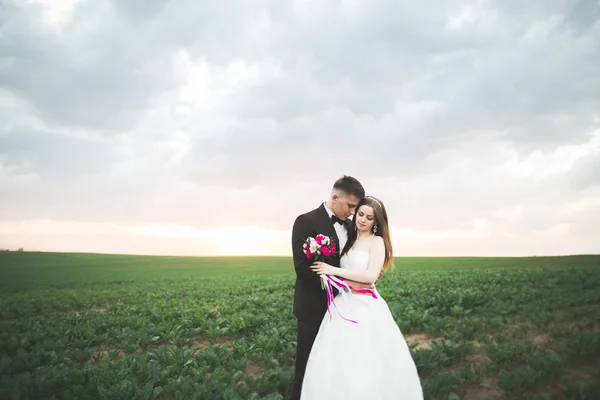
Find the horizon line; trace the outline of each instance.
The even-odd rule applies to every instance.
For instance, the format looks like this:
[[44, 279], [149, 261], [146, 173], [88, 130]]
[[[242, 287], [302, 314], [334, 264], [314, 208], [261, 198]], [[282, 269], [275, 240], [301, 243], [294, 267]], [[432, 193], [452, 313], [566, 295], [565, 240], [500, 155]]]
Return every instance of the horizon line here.
[[[293, 258], [293, 255], [285, 255], [266, 254], [262, 255], [256, 254], [208, 255], [193, 255], [171, 254], [157, 254], [105, 252], [75, 251], [60, 251], [38, 250], [23, 250], [1, 249], [0, 253], [29, 253], [52, 254], [74, 254], [95, 255], [118, 256], [145, 257], [170, 257], [203, 258]], [[573, 253], [571, 254], [555, 254], [551, 255], [547, 254], [515, 255], [395, 255], [394, 258], [526, 258], [543, 257], [545, 258], [593, 256], [600, 256], [600, 253]]]

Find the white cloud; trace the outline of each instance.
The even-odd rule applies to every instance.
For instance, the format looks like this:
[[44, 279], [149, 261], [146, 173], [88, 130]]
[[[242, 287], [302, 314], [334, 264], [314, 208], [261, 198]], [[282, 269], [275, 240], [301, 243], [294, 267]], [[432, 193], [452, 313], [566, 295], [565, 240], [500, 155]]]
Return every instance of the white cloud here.
[[553, 177], [561, 178], [568, 174], [579, 163], [583, 160], [589, 158], [596, 158], [600, 157], [600, 130], [589, 134], [589, 141], [574, 145], [567, 145], [558, 147], [549, 151], [545, 150], [535, 150], [531, 153], [525, 156], [513, 150], [505, 163], [499, 166], [499, 169], [507, 171], [516, 178], [527, 178], [535, 180], [540, 179], [547, 179]]
[[[556, 0], [541, 5], [510, 1], [397, 2], [393, 1], [356, 2], [265, 1], [258, 4], [247, 3], [134, 1], [39, 1], [7, 5], [0, 16], [4, 24], [0, 39], [0, 222], [5, 224], [0, 244], [18, 237], [62, 249], [81, 230], [80, 248], [93, 249], [95, 238], [104, 250], [126, 251], [128, 240], [136, 251], [206, 252], [195, 247], [201, 233], [233, 225], [240, 236], [237, 253], [258, 247], [246, 236], [277, 235], [283, 253], [289, 250], [286, 236], [296, 215], [320, 204], [335, 179], [344, 173], [359, 177], [369, 193], [384, 198], [396, 229], [398, 251], [413, 254], [514, 254], [594, 251], [600, 240], [597, 218], [600, 193], [600, 99], [598, 6], [588, 2], [569, 4]], [[60, 236], [36, 231], [39, 221], [59, 232], [66, 224], [70, 232]]]
[[26, 3], [42, 6], [41, 21], [53, 28], [59, 31], [61, 30], [62, 26], [68, 23], [72, 20], [74, 12], [80, 0], [26, 0]]

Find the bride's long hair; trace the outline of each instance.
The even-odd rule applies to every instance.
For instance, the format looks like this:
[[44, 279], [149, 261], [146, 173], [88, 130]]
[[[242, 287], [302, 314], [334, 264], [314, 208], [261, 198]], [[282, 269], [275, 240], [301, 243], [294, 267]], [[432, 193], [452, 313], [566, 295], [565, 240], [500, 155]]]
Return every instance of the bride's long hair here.
[[[394, 269], [393, 247], [392, 246], [388, 218], [387, 211], [382, 201], [372, 196], [366, 196], [361, 199], [357, 205], [356, 212], [357, 214], [361, 206], [368, 206], [373, 208], [375, 216], [375, 223], [372, 231], [375, 235], [383, 238], [385, 249], [385, 256], [383, 270], [386, 272]], [[348, 252], [357, 239], [357, 234], [358, 234], [355, 221], [353, 221], [353, 229], [350, 230], [348, 237], [348, 244], [342, 255]]]

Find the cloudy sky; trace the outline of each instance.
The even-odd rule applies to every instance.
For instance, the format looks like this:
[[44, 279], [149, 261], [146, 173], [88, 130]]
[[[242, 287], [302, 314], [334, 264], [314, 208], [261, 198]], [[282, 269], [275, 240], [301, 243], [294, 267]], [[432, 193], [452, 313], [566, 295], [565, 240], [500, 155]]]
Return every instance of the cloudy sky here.
[[82, 0], [0, 0], [0, 247], [35, 250], [198, 255], [239, 254], [289, 254], [290, 227], [298, 214], [317, 207], [328, 195], [333, 181], [345, 173], [359, 178], [369, 194], [380, 197], [389, 209], [396, 255], [524, 255], [600, 253], [600, 4], [596, 0], [492, 1], [312, 1]]

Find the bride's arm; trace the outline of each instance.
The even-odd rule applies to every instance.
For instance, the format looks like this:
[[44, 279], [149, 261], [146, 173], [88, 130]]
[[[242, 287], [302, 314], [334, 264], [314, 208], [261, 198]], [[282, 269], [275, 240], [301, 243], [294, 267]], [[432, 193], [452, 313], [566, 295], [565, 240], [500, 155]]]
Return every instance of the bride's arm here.
[[375, 288], [374, 283], [369, 283], [356, 281], [348, 279], [345, 279], [345, 283], [351, 286], [355, 289], [371, 289]]
[[377, 281], [381, 272], [385, 258], [385, 249], [383, 239], [377, 235], [375, 238], [375, 242], [371, 248], [369, 264], [367, 270], [353, 270], [341, 268], [336, 268], [321, 262], [317, 262], [312, 265], [311, 269], [318, 274], [333, 275], [341, 277], [345, 279], [371, 284]]

